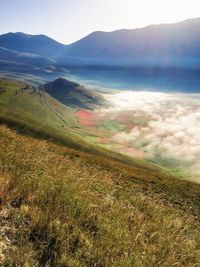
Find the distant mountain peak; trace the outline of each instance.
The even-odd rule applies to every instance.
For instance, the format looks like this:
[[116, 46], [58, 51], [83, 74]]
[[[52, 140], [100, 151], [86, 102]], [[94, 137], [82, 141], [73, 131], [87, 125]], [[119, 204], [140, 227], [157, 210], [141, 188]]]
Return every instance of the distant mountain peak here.
[[66, 46], [54, 40], [47, 36], [42, 34], [34, 35], [28, 34], [21, 32], [9, 32], [9, 33], [1, 35], [0, 36], [0, 47], [6, 48], [12, 50], [25, 53], [31, 53], [51, 59], [55, 59], [58, 56], [60, 56], [66, 48]]
[[60, 78], [57, 79], [52, 82], [50, 82], [54, 85], [67, 86], [67, 87], [70, 86], [74, 87], [79, 86], [81, 86], [79, 84], [65, 79], [60, 77]]
[[76, 91], [79, 87], [80, 86], [79, 84], [68, 80], [60, 77], [43, 85], [42, 88], [43, 89], [51, 95], [60, 95], [67, 94], [67, 93]]

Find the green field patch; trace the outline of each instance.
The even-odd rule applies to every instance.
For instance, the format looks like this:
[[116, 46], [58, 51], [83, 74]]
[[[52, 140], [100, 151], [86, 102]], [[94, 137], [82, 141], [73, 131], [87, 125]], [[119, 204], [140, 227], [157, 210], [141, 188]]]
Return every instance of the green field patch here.
[[117, 121], [112, 121], [108, 120], [110, 121], [105, 121], [101, 122], [100, 126], [98, 127], [101, 129], [115, 132], [122, 131], [125, 129], [125, 126], [119, 122]]

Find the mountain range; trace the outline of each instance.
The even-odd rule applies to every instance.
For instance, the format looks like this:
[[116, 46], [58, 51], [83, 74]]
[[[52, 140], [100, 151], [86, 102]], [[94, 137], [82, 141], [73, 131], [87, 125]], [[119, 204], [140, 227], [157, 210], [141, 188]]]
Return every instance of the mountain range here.
[[146, 67], [164, 67], [193, 68], [198, 69], [200, 66], [200, 18], [196, 18], [177, 23], [169, 24], [152, 25], [142, 28], [130, 30], [124, 29], [111, 32], [104, 32], [100, 31], [94, 32], [76, 42], [69, 45], [62, 44], [44, 35], [31, 35], [19, 32], [0, 35], [0, 63], [10, 62], [30, 64], [37, 66], [99, 66], [123, 66]]

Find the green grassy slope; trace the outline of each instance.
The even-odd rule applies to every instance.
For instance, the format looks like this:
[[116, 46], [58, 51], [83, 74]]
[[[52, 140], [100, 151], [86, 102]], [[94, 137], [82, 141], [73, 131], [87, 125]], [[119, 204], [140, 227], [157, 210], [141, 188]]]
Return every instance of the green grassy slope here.
[[22, 83], [1, 79], [0, 82], [0, 120], [18, 128], [20, 132], [31, 134], [36, 134], [42, 137], [48, 137], [74, 148], [92, 151], [96, 149], [84, 140], [81, 136], [88, 135], [82, 131], [78, 127], [77, 121], [74, 112], [75, 114], [76, 109], [62, 104], [43, 91], [41, 91], [35, 88]]
[[[41, 132], [45, 134], [60, 135], [64, 137], [72, 138], [75, 133], [72, 134], [72, 128], [76, 126], [75, 123], [75, 119], [72, 123], [72, 125], [68, 125], [59, 117], [57, 113], [65, 111], [64, 112], [69, 115], [70, 120], [72, 120], [72, 110], [62, 105], [48, 95], [43, 92], [21, 83], [14, 82], [6, 80], [0, 80], [0, 91], [1, 95], [0, 100], [0, 116], [3, 121], [15, 122], [33, 130], [36, 132]], [[57, 112], [54, 111], [49, 103], [50, 102], [57, 107]], [[65, 127], [67, 129], [62, 129]], [[70, 141], [73, 142], [73, 140]]]
[[[0, 190], [1, 210], [9, 210], [7, 221], [11, 223], [12, 228], [8, 226], [10, 242], [9, 248], [5, 253], [4, 266], [82, 266], [144, 266], [148, 267], [161, 266], [200, 266], [200, 222], [199, 200], [200, 196], [200, 186], [195, 184], [164, 177], [157, 174], [152, 175], [145, 169], [140, 169], [121, 163], [116, 163], [103, 157], [96, 156], [57, 145], [45, 140], [40, 140], [20, 134], [4, 126], [0, 126], [0, 180], [1, 186]], [[0, 217], [1, 221], [2, 211]]]

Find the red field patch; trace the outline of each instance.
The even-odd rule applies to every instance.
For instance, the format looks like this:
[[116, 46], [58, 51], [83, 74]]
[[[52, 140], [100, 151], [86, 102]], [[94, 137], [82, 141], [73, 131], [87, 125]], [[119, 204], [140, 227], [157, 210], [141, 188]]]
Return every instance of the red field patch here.
[[83, 110], [79, 110], [81, 111], [76, 112], [76, 114], [79, 118], [80, 119], [95, 119], [95, 116], [90, 112]]
[[77, 118], [78, 116], [79, 122], [80, 124], [86, 126], [92, 126], [94, 125], [96, 121], [96, 117], [92, 114], [93, 113], [85, 110], [81, 110], [77, 112], [76, 111]]

